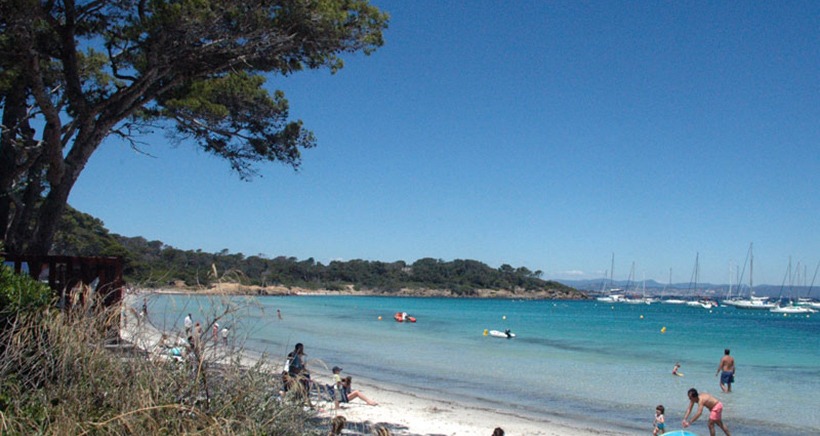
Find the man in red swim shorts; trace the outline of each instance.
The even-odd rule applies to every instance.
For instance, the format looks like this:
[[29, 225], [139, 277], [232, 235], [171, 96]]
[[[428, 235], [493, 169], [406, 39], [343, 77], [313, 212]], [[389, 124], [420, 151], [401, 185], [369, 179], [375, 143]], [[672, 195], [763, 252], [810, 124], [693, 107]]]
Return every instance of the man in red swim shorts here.
[[[707, 393], [700, 393], [693, 388], [688, 391], [688, 395], [690, 402], [684, 417], [682, 424], [684, 428], [688, 427], [698, 419], [701, 415], [704, 407], [710, 411], [709, 421], [708, 425], [711, 436], [715, 436], [715, 426], [719, 426], [727, 436], [732, 436], [728, 429], [722, 421], [722, 415], [723, 405], [717, 398]], [[690, 421], [687, 421], [695, 404], [698, 404], [697, 411]]]

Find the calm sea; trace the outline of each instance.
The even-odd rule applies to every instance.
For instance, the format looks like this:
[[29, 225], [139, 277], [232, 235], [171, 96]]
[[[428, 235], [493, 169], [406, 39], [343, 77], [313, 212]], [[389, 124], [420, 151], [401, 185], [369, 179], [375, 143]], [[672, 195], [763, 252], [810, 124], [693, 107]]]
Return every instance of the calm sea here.
[[[254, 299], [156, 295], [150, 297], [151, 321], [159, 327], [180, 329], [184, 315], [191, 312], [196, 320], [209, 321], [228, 306], [233, 313], [221, 322], [245, 340], [246, 347], [280, 360], [298, 341], [305, 344], [309, 366], [320, 368], [341, 365], [345, 372], [426, 395], [447, 392], [447, 396], [522, 415], [544, 418], [581, 420], [594, 427], [637, 433], [651, 432], [655, 405], [665, 405], [668, 428], [677, 429], [688, 404], [686, 392], [690, 387], [712, 393], [724, 402], [724, 422], [737, 435], [773, 435], [820, 434], [820, 315], [787, 316], [722, 307], [711, 310], [666, 304], [636, 305], [587, 302], [332, 296], [266, 297]], [[732, 394], [721, 393], [715, 371], [724, 349], [729, 347], [737, 362], [736, 382]], [[511, 330], [518, 336], [511, 340], [483, 336], [484, 329]], [[415, 324], [394, 322], [392, 314], [401, 310], [418, 318]], [[696, 432], [707, 435], [706, 416], [694, 426]], [[674, 362], [680, 362], [684, 378], [670, 375]]]

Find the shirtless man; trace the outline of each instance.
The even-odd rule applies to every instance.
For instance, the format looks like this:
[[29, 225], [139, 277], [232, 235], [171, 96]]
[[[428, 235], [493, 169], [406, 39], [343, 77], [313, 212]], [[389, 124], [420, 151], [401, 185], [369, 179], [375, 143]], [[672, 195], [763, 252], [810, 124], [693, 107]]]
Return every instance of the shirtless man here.
[[720, 386], [723, 392], [731, 392], [731, 385], [734, 381], [735, 365], [734, 358], [730, 356], [730, 351], [727, 347], [724, 352], [724, 355], [720, 361], [716, 372], [716, 376], [720, 373]]
[[[701, 415], [704, 407], [710, 411], [708, 426], [711, 436], [715, 436], [715, 424], [728, 436], [732, 436], [722, 420], [722, 415], [723, 405], [717, 398], [707, 393], [699, 393], [694, 387], [688, 391], [688, 395], [690, 402], [682, 422], [683, 428], [687, 428], [697, 420]], [[687, 421], [695, 404], [698, 404], [697, 411], [690, 421]]]

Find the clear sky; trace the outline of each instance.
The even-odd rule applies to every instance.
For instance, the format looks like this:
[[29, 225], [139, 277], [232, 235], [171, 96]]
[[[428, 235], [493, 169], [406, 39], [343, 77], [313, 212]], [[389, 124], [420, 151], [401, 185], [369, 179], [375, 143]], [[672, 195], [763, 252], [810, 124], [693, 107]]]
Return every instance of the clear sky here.
[[243, 183], [226, 163], [185, 144], [175, 148], [161, 135], [145, 138], [147, 157], [112, 139], [94, 155], [71, 195], [68, 203], [103, 220], [111, 232], [161, 241], [178, 248], [316, 259], [325, 264], [333, 260], [475, 259], [496, 267], [503, 264], [543, 271], [546, 279], [601, 278], [615, 255], [614, 279], [627, 279], [634, 261], [635, 277], [665, 281], [689, 282], [699, 253], [701, 282], [728, 283], [731, 269], [744, 262], [750, 242], [755, 244], [754, 283], [782, 284], [790, 259], [811, 277], [820, 258], [820, 1], [668, 2], [644, 1], [422, 1], [373, 1], [392, 15], [384, 46], [371, 56], [353, 55], [339, 73], [312, 71], [268, 79], [270, 88], [284, 90], [291, 104], [291, 118], [302, 119], [318, 138], [319, 146], [303, 153], [303, 167], [297, 172], [279, 163], [262, 168], [261, 177]]

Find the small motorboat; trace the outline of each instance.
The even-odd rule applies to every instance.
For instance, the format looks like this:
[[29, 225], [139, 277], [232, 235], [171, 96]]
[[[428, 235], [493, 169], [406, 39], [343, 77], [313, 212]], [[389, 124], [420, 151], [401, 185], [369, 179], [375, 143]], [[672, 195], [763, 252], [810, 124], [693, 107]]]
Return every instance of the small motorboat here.
[[490, 330], [486, 333], [490, 336], [510, 339], [515, 337], [515, 334], [513, 333], [508, 329], [507, 329], [503, 331], [495, 330]]
[[407, 314], [406, 312], [399, 312], [395, 313], [394, 318], [397, 322], [409, 322], [414, 323], [416, 322], [416, 318]]

